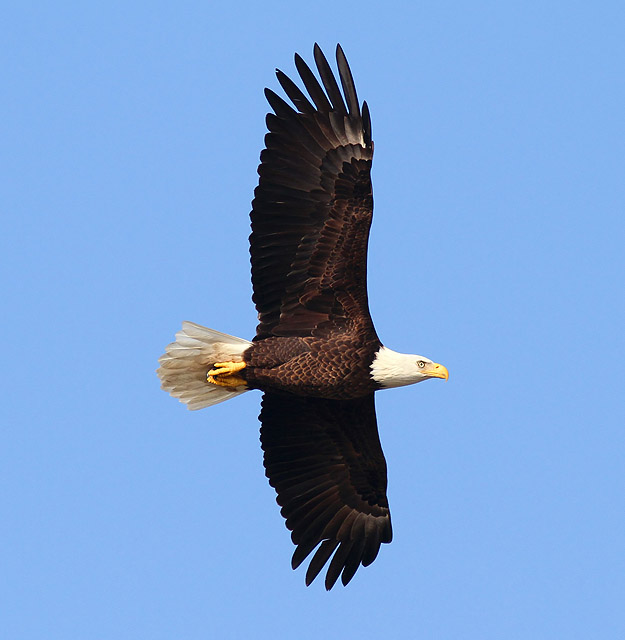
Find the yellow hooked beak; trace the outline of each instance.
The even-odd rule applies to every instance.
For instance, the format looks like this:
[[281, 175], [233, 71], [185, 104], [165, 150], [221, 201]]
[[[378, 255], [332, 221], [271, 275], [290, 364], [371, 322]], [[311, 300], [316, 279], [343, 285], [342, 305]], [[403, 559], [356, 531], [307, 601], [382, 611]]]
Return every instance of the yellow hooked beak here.
[[427, 376], [432, 377], [440, 378], [446, 380], [449, 378], [449, 374], [447, 368], [441, 364], [436, 363], [432, 363], [425, 366], [424, 372]]

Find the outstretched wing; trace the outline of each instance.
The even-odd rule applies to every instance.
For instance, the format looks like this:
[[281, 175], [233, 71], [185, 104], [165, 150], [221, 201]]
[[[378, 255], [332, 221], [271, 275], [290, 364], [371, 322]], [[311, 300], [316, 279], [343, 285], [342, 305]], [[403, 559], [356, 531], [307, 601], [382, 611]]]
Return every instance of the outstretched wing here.
[[294, 570], [319, 545], [309, 565], [305, 584], [310, 585], [332, 555], [324, 585], [330, 590], [340, 575], [344, 586], [349, 582], [360, 565], [367, 566], [376, 559], [381, 543], [390, 543], [392, 536], [390, 516], [386, 494], [387, 481], [386, 466], [378, 435], [373, 394], [354, 400], [332, 400], [266, 392], [263, 398], [261, 415], [261, 439], [267, 478], [277, 492], [277, 500], [296, 548], [292, 560]]
[[267, 115], [268, 130], [258, 172], [260, 177], [252, 205], [250, 247], [252, 271], [253, 297], [259, 314], [256, 341], [271, 336], [297, 336], [326, 335], [335, 328], [372, 329], [367, 300], [366, 259], [373, 204], [370, 174], [373, 149], [369, 111], [365, 101], [361, 111], [350, 69], [341, 48], [337, 45], [337, 62], [343, 94], [321, 49], [315, 44], [314, 57], [324, 89], [301, 57], [295, 55], [295, 64], [310, 99], [281, 71], [277, 71], [278, 80], [297, 110], [267, 88], [264, 92], [274, 112]]

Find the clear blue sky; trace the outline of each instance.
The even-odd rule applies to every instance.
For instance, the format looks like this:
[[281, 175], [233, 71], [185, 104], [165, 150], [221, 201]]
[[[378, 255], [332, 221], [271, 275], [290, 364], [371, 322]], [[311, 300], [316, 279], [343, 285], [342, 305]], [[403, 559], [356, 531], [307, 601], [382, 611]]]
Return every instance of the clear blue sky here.
[[[326, 638], [376, 637], [457, 640], [617, 639], [625, 637], [625, 414], [624, 401], [625, 161], [625, 5], [621, 2], [268, 2], [11, 3], [3, 9], [1, 144], [2, 389], [1, 415], [0, 636], [14, 640]], [[258, 392], [193, 414], [159, 389], [155, 361], [185, 318], [249, 339], [255, 328], [247, 255], [248, 215], [265, 128], [263, 87], [277, 88], [275, 66], [292, 75], [295, 50], [310, 60], [315, 39], [330, 55], [337, 41], [342, 43], [373, 119], [375, 212], [370, 251], [370, 300], [379, 335], [391, 349], [421, 353], [447, 365], [451, 378], [378, 394], [378, 420], [387, 461], [395, 540], [345, 588], [304, 587], [304, 571], [290, 571], [291, 542], [263, 472], [258, 436]]]

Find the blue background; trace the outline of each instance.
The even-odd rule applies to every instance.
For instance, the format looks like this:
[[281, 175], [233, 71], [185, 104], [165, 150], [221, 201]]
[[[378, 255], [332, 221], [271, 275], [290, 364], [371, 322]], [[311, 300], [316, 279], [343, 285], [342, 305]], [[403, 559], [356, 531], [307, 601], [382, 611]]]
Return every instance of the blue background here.
[[[259, 3], [158, 2], [12, 3], [3, 9], [1, 132], [2, 389], [1, 420], [0, 630], [6, 639], [315, 638], [532, 639], [625, 638], [624, 303], [625, 10], [622, 2], [268, 2]], [[290, 571], [291, 542], [263, 472], [258, 437], [258, 392], [193, 414], [159, 389], [155, 362], [185, 318], [248, 339], [255, 331], [247, 251], [248, 215], [265, 128], [263, 86], [279, 88], [272, 71], [277, 66], [292, 76], [295, 50], [310, 61], [314, 40], [329, 54], [341, 41], [373, 118], [375, 215], [370, 248], [370, 303], [379, 334], [389, 348], [427, 355], [449, 367], [451, 378], [378, 394], [378, 418], [387, 461], [395, 540], [345, 588], [304, 587], [304, 571]]]

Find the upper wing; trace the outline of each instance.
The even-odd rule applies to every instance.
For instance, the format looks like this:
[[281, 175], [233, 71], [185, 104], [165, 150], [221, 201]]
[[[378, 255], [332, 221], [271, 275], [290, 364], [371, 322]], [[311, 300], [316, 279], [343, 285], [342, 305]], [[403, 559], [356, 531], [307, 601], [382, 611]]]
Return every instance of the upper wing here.
[[278, 80], [297, 111], [268, 88], [264, 92], [274, 112], [267, 115], [268, 130], [258, 172], [260, 177], [252, 205], [250, 246], [254, 299], [259, 315], [256, 340], [272, 336], [304, 336], [327, 333], [336, 327], [371, 325], [367, 299], [366, 276], [366, 253], [373, 206], [370, 172], [373, 149], [369, 111], [365, 101], [361, 112], [350, 70], [341, 48], [337, 45], [337, 61], [343, 95], [320, 48], [315, 44], [314, 57], [325, 91], [301, 57], [295, 56], [296, 67], [312, 101], [281, 71], [277, 71]]
[[354, 400], [332, 400], [266, 392], [263, 398], [261, 415], [261, 440], [267, 477], [277, 492], [277, 499], [293, 541], [297, 546], [292, 559], [293, 568], [298, 567], [317, 545], [321, 543], [310, 563], [306, 576], [306, 585], [310, 584], [333, 554], [326, 576], [325, 585], [329, 591], [341, 574], [344, 586], [349, 582], [360, 565], [368, 566], [376, 559], [381, 543], [390, 543], [392, 536], [390, 516], [386, 494], [387, 481], [386, 466], [378, 435], [373, 394]]

